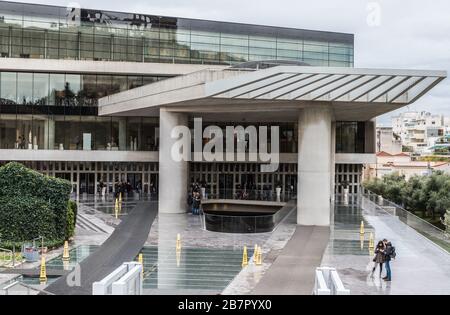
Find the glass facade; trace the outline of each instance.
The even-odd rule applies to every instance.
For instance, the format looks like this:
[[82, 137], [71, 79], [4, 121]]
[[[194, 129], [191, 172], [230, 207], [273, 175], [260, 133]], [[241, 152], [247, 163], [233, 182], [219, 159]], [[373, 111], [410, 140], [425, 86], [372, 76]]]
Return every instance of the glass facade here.
[[0, 72], [0, 149], [98, 150], [114, 150], [153, 151], [157, 150], [158, 122], [157, 118], [131, 117], [99, 117], [97, 105], [98, 98], [160, 80], [165, 77], [149, 76], [103, 75], [81, 74], [14, 72]]
[[[227, 126], [237, 127], [238, 125], [243, 127], [244, 129], [250, 126], [254, 126], [259, 133], [260, 127], [267, 127], [267, 148], [270, 153], [271, 151], [271, 127], [275, 126], [279, 127], [279, 153], [298, 153], [298, 125], [294, 123], [286, 123], [274, 122], [270, 123], [264, 122], [265, 123], [257, 122], [246, 122], [243, 124], [235, 124], [235, 122], [230, 122], [226, 123], [222, 122], [206, 122], [203, 127], [203, 133], [207, 126], [218, 126], [222, 131], [223, 136], [224, 150], [227, 142], [227, 134], [226, 130]], [[249, 135], [245, 133], [245, 141], [247, 141], [246, 150], [247, 154], [249, 151]], [[238, 139], [237, 135], [234, 135], [234, 142], [235, 150], [237, 150], [238, 143], [240, 139]], [[259, 151], [259, 138], [256, 139], [256, 146]], [[193, 129], [194, 125], [193, 121], [190, 121], [189, 127]], [[192, 149], [194, 146], [194, 140], [192, 137]], [[191, 134], [193, 135], [195, 131], [191, 130]], [[203, 140], [208, 141], [205, 137]]]
[[97, 106], [98, 99], [105, 96], [149, 84], [166, 78], [167, 77], [149, 76], [141, 76], [81, 74], [46, 73], [7, 72], [0, 72], [0, 105], [39, 105], [62, 106]]
[[337, 33], [311, 31], [295, 29], [210, 21], [85, 9], [4, 2], [0, 2], [0, 53], [2, 57], [51, 59], [97, 60], [143, 62], [186, 63], [231, 65], [243, 62], [274, 59], [299, 61], [318, 66], [338, 66], [349, 67], [353, 66], [353, 35]]
[[336, 122], [336, 153], [365, 153], [365, 122]]

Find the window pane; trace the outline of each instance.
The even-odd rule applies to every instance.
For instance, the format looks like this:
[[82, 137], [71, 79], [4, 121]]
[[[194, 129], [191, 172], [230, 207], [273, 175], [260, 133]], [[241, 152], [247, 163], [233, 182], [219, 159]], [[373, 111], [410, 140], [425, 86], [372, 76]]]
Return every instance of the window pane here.
[[34, 73], [33, 78], [33, 104], [38, 105], [45, 105], [48, 103], [49, 81], [49, 74]]
[[1, 85], [0, 87], [2, 103], [11, 104], [15, 104], [17, 99], [16, 97], [17, 95], [16, 91], [17, 85], [16, 86], [17, 80], [17, 73], [11, 72], [2, 72], [1, 75]]
[[22, 29], [20, 28], [12, 28], [11, 31], [11, 57], [18, 58], [22, 57]]
[[112, 86], [110, 92], [111, 94], [116, 93], [127, 90], [128, 86], [127, 76], [113, 76], [112, 79]]
[[63, 105], [64, 94], [65, 86], [64, 78], [64, 74], [50, 74], [50, 86], [49, 105], [56, 105], [60, 106]]
[[81, 80], [80, 75], [67, 74], [65, 80], [66, 80], [64, 90], [64, 104], [67, 106], [75, 106], [79, 105], [79, 97], [81, 89]]
[[78, 32], [69, 32], [67, 29], [65, 32], [61, 31], [60, 35], [59, 50], [59, 54], [61, 59], [78, 59], [79, 57], [78, 48], [79, 50], [78, 36]]
[[18, 73], [17, 90], [17, 104], [28, 105], [32, 104], [32, 93], [33, 89], [32, 80], [32, 73]]
[[111, 90], [112, 76], [108, 75], [98, 75], [97, 78], [97, 89], [96, 98], [98, 99], [107, 95], [109, 95]]
[[0, 25], [0, 56], [3, 57], [8, 57], [9, 55], [9, 28], [6, 26]]
[[24, 57], [35, 58], [44, 58], [45, 49], [44, 45], [45, 41], [45, 34], [43, 30], [28, 30], [24, 29], [23, 34], [23, 53], [22, 51]]
[[82, 90], [80, 91], [80, 95], [79, 97], [80, 101], [80, 105], [85, 106], [94, 106], [97, 104], [96, 89], [96, 75], [82, 75], [82, 83], [81, 81]]
[[8, 115], [2, 114], [4, 115], [0, 115], [0, 149], [12, 149], [16, 148], [17, 149], [22, 147], [23, 143], [22, 139], [19, 140], [17, 135], [16, 128], [17, 123], [16, 119], [16, 115]]
[[142, 77], [140, 76], [128, 76], [128, 89], [131, 89], [142, 86], [143, 82], [142, 81]]

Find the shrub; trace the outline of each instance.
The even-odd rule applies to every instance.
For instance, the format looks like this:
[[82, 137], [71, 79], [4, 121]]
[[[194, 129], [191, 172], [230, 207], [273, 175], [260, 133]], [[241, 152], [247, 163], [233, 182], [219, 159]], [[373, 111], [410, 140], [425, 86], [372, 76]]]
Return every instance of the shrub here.
[[48, 203], [35, 197], [26, 196], [24, 197], [15, 197], [17, 196], [11, 198], [5, 197], [0, 198], [0, 232], [4, 240], [25, 241], [30, 240], [38, 236], [42, 236], [46, 239], [55, 239], [56, 232], [55, 219], [55, 215], [48, 205]]
[[69, 239], [74, 236], [76, 223], [77, 213], [77, 205], [75, 201], [71, 200], [69, 200], [68, 204], [67, 215], [67, 219], [66, 234], [65, 239]]
[[64, 240], [68, 232], [68, 205], [71, 188], [71, 184], [65, 180], [49, 177], [27, 168], [20, 163], [12, 162], [0, 168], [0, 232], [2, 236], [2, 241], [19, 242], [29, 240], [43, 235], [45, 241], [57, 243]]

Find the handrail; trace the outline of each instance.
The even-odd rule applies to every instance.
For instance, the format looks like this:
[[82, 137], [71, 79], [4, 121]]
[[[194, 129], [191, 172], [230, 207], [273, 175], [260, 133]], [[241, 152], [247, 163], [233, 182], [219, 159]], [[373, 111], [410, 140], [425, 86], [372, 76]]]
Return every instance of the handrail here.
[[[400, 221], [417, 232], [428, 241], [440, 249], [446, 252], [447, 254], [450, 253], [450, 235], [448, 232], [441, 229], [426, 221], [414, 214], [390, 201], [385, 199], [381, 196], [363, 187], [361, 194], [362, 197], [367, 198], [370, 203], [373, 204], [376, 210], [380, 210], [391, 216], [398, 217]], [[395, 213], [393, 214], [386, 210], [389, 206], [395, 208]], [[372, 200], [371, 197], [382, 198], [382, 203], [380, 206], [379, 201]], [[386, 202], [387, 206], [383, 206]]]
[[[441, 229], [427, 221], [419, 217], [418, 216], [402, 207], [387, 199], [382, 196], [375, 193], [365, 188], [362, 189], [376, 196], [384, 199], [382, 200], [390, 204], [394, 207], [404, 211], [415, 218], [416, 219], [435, 229], [439, 232], [446, 234], [448, 233], [446, 231]], [[380, 205], [375, 202], [373, 203], [384, 211], [389, 214], [389, 212], [387, 212], [383, 207], [385, 206]]]
[[25, 287], [27, 290], [28, 296], [31, 290], [34, 291], [39, 292], [46, 295], [54, 295], [54, 294], [45, 290], [39, 289], [32, 286], [24, 283], [20, 281], [15, 281], [3, 288], [2, 290], [5, 291], [5, 295], [9, 295], [9, 290], [17, 285]]
[[13, 255], [14, 255], [13, 251], [8, 249], [0, 248], [0, 252], [5, 254], [3, 255], [4, 259], [6, 257], [6, 253], [9, 253], [11, 258], [11, 259], [7, 261], [5, 259], [2, 263], [2, 264], [5, 263], [5, 264], [9, 262], [13, 262], [14, 258]]

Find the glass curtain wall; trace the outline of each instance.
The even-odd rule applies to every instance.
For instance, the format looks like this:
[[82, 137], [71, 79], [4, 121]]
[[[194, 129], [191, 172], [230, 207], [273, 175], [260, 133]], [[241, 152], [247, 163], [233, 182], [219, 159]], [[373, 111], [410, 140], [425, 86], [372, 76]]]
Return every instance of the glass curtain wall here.
[[[230, 32], [234, 23], [226, 23], [173, 18], [85, 9], [71, 11], [66, 8], [25, 4], [0, 3], [0, 53], [2, 57], [98, 60], [111, 60], [118, 61], [215, 64], [231, 65], [242, 62], [275, 59], [302, 61], [316, 66], [338, 66], [349, 67], [353, 66], [353, 38], [348, 35], [343, 39], [339, 40], [322, 32], [317, 32], [261, 26], [240, 25], [240, 34]], [[272, 35], [259, 35], [262, 31]]]
[[97, 104], [98, 98], [154, 82], [164, 78], [159, 77], [139, 76], [99, 75], [48, 73], [1, 72], [0, 77], [0, 149], [99, 150], [119, 150], [152, 151], [158, 149], [157, 137], [158, 133], [158, 119], [154, 118], [133, 117], [127, 118], [97, 117]]
[[365, 122], [336, 122], [336, 153], [365, 153]]

